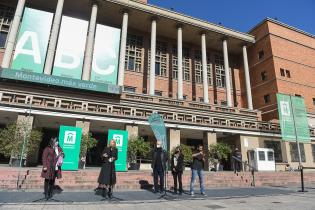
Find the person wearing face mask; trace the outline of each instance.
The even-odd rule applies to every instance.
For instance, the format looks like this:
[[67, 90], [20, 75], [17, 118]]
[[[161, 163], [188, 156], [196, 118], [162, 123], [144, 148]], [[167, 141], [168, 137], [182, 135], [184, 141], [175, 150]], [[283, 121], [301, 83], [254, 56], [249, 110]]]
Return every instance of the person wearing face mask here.
[[204, 172], [205, 156], [202, 145], [199, 145], [197, 148], [197, 152], [196, 152], [192, 155], [193, 161], [191, 169], [192, 171], [190, 187], [190, 192], [191, 196], [194, 196], [194, 188], [195, 180], [197, 176], [198, 175], [200, 183], [200, 187], [201, 195], [206, 196], [205, 192], [204, 179]]
[[[156, 144], [156, 146], [152, 154], [152, 159], [151, 168], [153, 169], [154, 185], [154, 193], [157, 193], [159, 190], [161, 194], [162, 193], [164, 192], [164, 173], [166, 169], [166, 163], [168, 159], [166, 151], [162, 149], [162, 142], [158, 140]], [[158, 178], [160, 181], [160, 188], [158, 188]]]
[[42, 157], [43, 167], [41, 175], [41, 177], [45, 179], [44, 186], [44, 191], [45, 197], [48, 201], [53, 195], [53, 191], [55, 183], [55, 178], [60, 179], [62, 176], [61, 170], [61, 166], [63, 162], [64, 157], [64, 153], [59, 145], [58, 140], [57, 138], [51, 138], [49, 145], [44, 149]]
[[115, 140], [111, 140], [109, 146], [105, 147], [105, 148], [102, 153], [102, 157], [103, 163], [98, 179], [99, 186], [97, 187], [102, 190], [102, 196], [106, 198], [107, 198], [107, 196], [111, 199], [113, 195], [113, 188], [116, 183], [116, 177], [115, 162], [118, 158], [118, 151], [116, 147], [116, 143]]
[[180, 147], [176, 147], [174, 154], [172, 155], [171, 162], [171, 168], [174, 181], [174, 193], [177, 194], [177, 181], [179, 184], [179, 195], [182, 195], [183, 190], [182, 185], [182, 176], [184, 169], [184, 155], [183, 155]]

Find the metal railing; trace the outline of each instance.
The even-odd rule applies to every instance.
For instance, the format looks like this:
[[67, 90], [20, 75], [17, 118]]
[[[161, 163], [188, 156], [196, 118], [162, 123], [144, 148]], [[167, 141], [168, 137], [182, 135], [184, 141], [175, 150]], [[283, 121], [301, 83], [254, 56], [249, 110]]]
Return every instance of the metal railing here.
[[252, 177], [252, 181], [251, 186], [254, 186], [255, 188], [255, 169], [256, 171], [255, 167], [254, 167], [250, 164], [245, 161], [242, 161], [241, 159], [234, 156], [231, 157], [235, 160], [233, 161], [237, 161], [243, 164], [243, 165], [248, 167], [249, 168], [250, 168], [251, 173]]

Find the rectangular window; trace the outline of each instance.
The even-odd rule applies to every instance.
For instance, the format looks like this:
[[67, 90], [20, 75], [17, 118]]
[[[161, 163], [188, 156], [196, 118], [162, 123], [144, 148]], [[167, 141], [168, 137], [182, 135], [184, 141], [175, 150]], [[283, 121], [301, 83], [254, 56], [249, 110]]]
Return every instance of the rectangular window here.
[[[159, 76], [167, 76], [167, 43], [163, 42], [157, 41], [156, 46], [155, 70], [155, 74]], [[148, 70], [150, 70], [151, 52], [152, 51], [148, 50]]]
[[269, 103], [270, 101], [270, 95], [268, 94], [266, 95], [264, 95], [264, 103]]
[[266, 71], [262, 71], [264, 72], [261, 72], [261, 80], [263, 81], [267, 80], [267, 75]]
[[[200, 50], [196, 50], [195, 53], [195, 61], [194, 59], [195, 67], [195, 79], [197, 83], [203, 83], [203, 79], [202, 64], [202, 57], [201, 52]], [[208, 84], [209, 86], [212, 85], [212, 68], [210, 56], [211, 55], [207, 54], [207, 74]]]
[[[183, 80], [188, 81], [190, 81], [190, 60], [189, 49], [187, 48], [183, 48], [183, 58], [182, 64], [183, 76]], [[178, 65], [177, 50], [177, 46], [173, 46], [172, 61], [172, 71], [173, 69], [172, 78], [174, 79], [178, 79]]]
[[272, 151], [268, 151], [267, 153], [268, 161], [274, 161], [274, 153]]
[[286, 76], [289, 78], [291, 78], [291, 75], [289, 70], [286, 70]]
[[200, 102], [204, 102], [204, 98], [202, 97], [200, 97], [199, 100]]
[[259, 159], [261, 161], [265, 161], [266, 160], [265, 153], [264, 151], [258, 151]]
[[163, 94], [163, 92], [158, 90], [155, 90], [155, 95], [158, 96], [162, 96]]
[[274, 151], [274, 157], [276, 162], [281, 162], [283, 161], [282, 157], [281, 142], [279, 141], [264, 141], [265, 147], [268, 148], [275, 150]]
[[312, 149], [313, 162], [315, 162], [315, 144], [313, 144], [311, 145]]
[[315, 105], [315, 98], [311, 99], [313, 100], [313, 105]]
[[216, 83], [217, 87], [225, 87], [225, 73], [224, 64], [224, 60], [222, 55], [215, 55], [215, 69], [216, 79]]
[[127, 36], [126, 50], [125, 63], [125, 69], [130, 71], [141, 72], [142, 70], [142, 51], [143, 41], [143, 37], [141, 36], [129, 34]]
[[260, 60], [264, 58], [264, 51], [262, 50], [258, 52], [258, 59]]
[[223, 106], [227, 106], [227, 101], [221, 100], [221, 105]]
[[0, 48], [6, 47], [5, 46], [7, 37], [10, 27], [11, 23], [13, 19], [15, 9], [13, 7], [9, 7], [5, 5], [1, 4], [0, 5]]
[[295, 94], [296, 97], [303, 97], [299, 94]]
[[124, 91], [127, 92], [134, 92], [132, 93], [136, 92], [136, 87], [128, 86], [124, 86]]
[[281, 68], [280, 69], [280, 75], [283, 77], [285, 77], [285, 70]]
[[[295, 142], [290, 142], [290, 147], [291, 161], [294, 162], [299, 162], [299, 158], [298, 151], [297, 143]], [[300, 147], [301, 154], [301, 158], [302, 162], [306, 162], [305, 154], [304, 145], [303, 143], [299, 143]]]

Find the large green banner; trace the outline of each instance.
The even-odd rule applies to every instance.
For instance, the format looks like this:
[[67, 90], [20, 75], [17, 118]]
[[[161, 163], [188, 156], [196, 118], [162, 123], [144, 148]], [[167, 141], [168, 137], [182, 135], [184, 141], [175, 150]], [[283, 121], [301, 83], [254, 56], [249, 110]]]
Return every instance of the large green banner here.
[[79, 157], [80, 153], [80, 149], [82, 133], [82, 128], [69, 126], [60, 126], [59, 135], [59, 143], [64, 152], [65, 156], [64, 161], [62, 165], [62, 170], [78, 170]]
[[[161, 116], [157, 113], [153, 113], [148, 119], [149, 122], [152, 130], [155, 136], [157, 141], [161, 141], [163, 145], [162, 145], [164, 150], [167, 151], [167, 139], [166, 128], [163, 120]], [[171, 147], [170, 149], [172, 149]]]
[[98, 24], [97, 24], [95, 40], [93, 56], [92, 68], [91, 77], [91, 81], [105, 83], [116, 84], [117, 82], [119, 53], [120, 39], [120, 29], [115, 28]]
[[33, 9], [29, 8], [25, 8], [23, 19], [20, 28], [15, 49], [12, 65], [12, 69], [21, 70], [37, 73], [42, 73], [44, 65], [46, 55], [51, 26], [52, 24], [53, 14], [48, 12]]
[[305, 106], [304, 99], [300, 97], [291, 96], [283, 94], [277, 94], [278, 110], [281, 129], [282, 139], [289, 141], [296, 141], [296, 140], [304, 142], [309, 142], [310, 140], [309, 128], [307, 118], [306, 110]]
[[124, 130], [109, 130], [108, 133], [108, 145], [110, 141], [111, 140], [115, 140], [117, 149], [118, 149], [118, 159], [115, 163], [116, 171], [127, 171], [127, 157], [128, 139], [128, 132]]
[[58, 42], [54, 64], [53, 75], [58, 76], [66, 77], [76, 79], [81, 79], [82, 70], [86, 39], [87, 34], [88, 22], [84, 20], [77, 19], [65, 16], [63, 16], [59, 35]]

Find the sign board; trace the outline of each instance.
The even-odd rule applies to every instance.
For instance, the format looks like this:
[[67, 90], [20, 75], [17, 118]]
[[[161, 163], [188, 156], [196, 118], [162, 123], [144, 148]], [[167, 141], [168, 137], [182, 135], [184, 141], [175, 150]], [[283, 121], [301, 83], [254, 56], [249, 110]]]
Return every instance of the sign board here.
[[109, 144], [111, 139], [115, 140], [117, 149], [118, 149], [118, 158], [115, 163], [116, 171], [127, 171], [127, 158], [128, 140], [128, 132], [124, 130], [111, 130], [111, 128], [108, 132], [108, 146]]
[[62, 170], [78, 170], [79, 159], [80, 153], [80, 149], [82, 133], [82, 128], [69, 126], [60, 126], [59, 135], [59, 143], [65, 155], [64, 161], [62, 165]]
[[310, 136], [305, 105], [304, 100], [302, 97], [291, 96], [283, 94], [277, 94], [278, 110], [281, 129], [282, 138], [283, 140], [292, 141], [306, 142], [310, 142]]
[[162, 142], [163, 149], [166, 151], [167, 151], [167, 137], [166, 128], [163, 120], [159, 114], [157, 113], [153, 113], [148, 119], [149, 122], [152, 130], [157, 140]]

